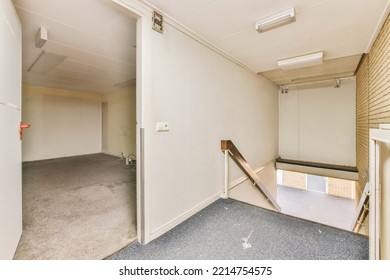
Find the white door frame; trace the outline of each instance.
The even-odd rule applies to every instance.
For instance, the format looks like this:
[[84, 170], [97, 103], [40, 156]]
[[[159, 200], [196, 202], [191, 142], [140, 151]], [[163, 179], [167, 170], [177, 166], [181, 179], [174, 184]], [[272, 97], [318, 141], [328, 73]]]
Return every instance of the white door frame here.
[[370, 190], [369, 223], [369, 256], [371, 260], [376, 260], [380, 259], [380, 244], [381, 226], [380, 228], [381, 220], [381, 193], [380, 170], [380, 144], [383, 143], [390, 144], [390, 125], [381, 125], [379, 129], [370, 129], [369, 154], [369, 184]]
[[149, 111], [145, 107], [148, 102], [145, 102], [150, 95], [151, 89], [150, 77], [151, 75], [151, 43], [152, 21], [152, 9], [139, 1], [129, 0], [106, 0], [118, 6], [131, 16], [137, 19], [136, 36], [136, 77], [137, 81], [136, 86], [136, 126], [137, 174], [137, 185], [136, 189], [137, 195], [137, 239], [142, 244], [146, 244], [151, 240], [150, 219], [150, 195], [145, 183], [146, 172], [147, 168], [147, 148], [147, 132], [144, 127], [149, 121], [150, 116], [146, 113]]

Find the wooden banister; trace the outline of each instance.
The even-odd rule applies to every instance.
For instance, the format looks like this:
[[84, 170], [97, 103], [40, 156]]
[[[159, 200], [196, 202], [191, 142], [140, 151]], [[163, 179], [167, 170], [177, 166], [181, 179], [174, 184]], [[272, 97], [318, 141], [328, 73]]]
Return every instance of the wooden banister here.
[[231, 156], [234, 161], [246, 175], [252, 183], [254, 187], [260, 191], [270, 202], [276, 210], [280, 212], [281, 208], [272, 195], [260, 180], [256, 173], [253, 169], [245, 159], [236, 147], [231, 140], [221, 140], [221, 147], [222, 151], [228, 150]]

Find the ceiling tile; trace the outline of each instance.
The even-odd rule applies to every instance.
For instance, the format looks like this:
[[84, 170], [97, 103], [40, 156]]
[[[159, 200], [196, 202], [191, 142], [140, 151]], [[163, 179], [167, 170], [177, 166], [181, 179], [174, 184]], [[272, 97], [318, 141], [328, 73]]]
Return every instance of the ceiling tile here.
[[[23, 58], [22, 62], [24, 71], [23, 80], [35, 85], [69, 89], [90, 90], [100, 93], [105, 90], [117, 90], [112, 85], [135, 77], [136, 69], [136, 21], [103, 1], [89, 0], [69, 0], [65, 1], [59, 0], [36, 0], [32, 1], [14, 0], [22, 24], [23, 34]], [[67, 56], [67, 59], [45, 75], [35, 75], [27, 70], [43, 50], [53, 53]], [[35, 48], [34, 43], [35, 35], [40, 26], [45, 26], [48, 30], [48, 40], [42, 49]], [[90, 10], [94, 12], [85, 12]]]
[[325, 51], [325, 59], [330, 59], [364, 52], [379, 17], [382, 11], [379, 7], [367, 16], [366, 9], [372, 10], [369, 3], [360, 1], [360, 7], [356, 12], [348, 14], [350, 7], [350, 2], [344, 0], [342, 1], [327, 1], [319, 5], [314, 5], [297, 12], [297, 21], [283, 27], [259, 34], [251, 27], [239, 33], [213, 43], [244, 63], [260, 72], [275, 69], [277, 60], [320, 51]]
[[314, 81], [348, 77], [353, 76], [356, 68], [358, 65], [361, 58], [361, 54], [357, 55], [339, 58], [335, 59], [327, 60], [321, 65], [296, 69], [284, 70], [278, 69], [259, 73], [263, 76], [272, 81], [278, 85], [288, 85], [300, 83], [305, 83]]
[[254, 27], [256, 20], [266, 17], [278, 12], [294, 7], [298, 10], [323, 2], [323, 0], [299, 0], [291, 1], [287, 0], [273, 1], [272, 5], [269, 0], [245, 0], [245, 2], [237, 0], [223, 0], [225, 1], [220, 1], [197, 13], [192, 14], [182, 19], [182, 23], [189, 27], [196, 32], [212, 42], [215, 42], [224, 38], [229, 37], [249, 29], [254, 31]]
[[176, 0], [166, 0], [162, 1], [158, 0], [150, 0], [146, 2], [148, 2], [159, 9], [165, 12], [169, 12], [167, 13], [174, 18], [179, 20], [187, 16], [201, 11], [205, 9], [216, 2], [220, 2], [222, 0], [196, 0], [198, 1], [190, 0], [180, 0], [180, 3]]
[[61, 24], [76, 28], [92, 34], [98, 34], [103, 29], [119, 19], [126, 17], [126, 15], [124, 15], [104, 1], [88, 0], [18, 0], [13, 0], [15, 6], [20, 7], [37, 15], [41, 15], [49, 18]]
[[[151, 4], [178, 20], [190, 29], [238, 60], [258, 72], [262, 72], [276, 69], [276, 60], [324, 50], [325, 61], [362, 54], [368, 46], [380, 19], [390, 0], [281, 0], [277, 1], [261, 0], [146, 0]], [[40, 26], [46, 26], [49, 32], [49, 38], [43, 49], [55, 53], [67, 55], [68, 59], [59, 65], [56, 70], [62, 74], [50, 79], [46, 77], [23, 77], [27, 82], [34, 78], [49, 85], [64, 85], [74, 88], [69, 82], [79, 74], [81, 78], [77, 83], [81, 87], [101, 91], [112, 87], [103, 85], [100, 90], [93, 84], [108, 84], [114, 81], [122, 82], [135, 77], [136, 49], [135, 20], [115, 9], [104, 1], [90, 0], [14, 0], [23, 28], [23, 69], [27, 69], [39, 54], [41, 50], [34, 47], [34, 36]], [[254, 30], [254, 21], [291, 7], [296, 9], [297, 22], [260, 34]], [[301, 78], [309, 74], [297, 71]], [[323, 71], [332, 71], [324, 68]]]
[[[155, 5], [176, 18], [184, 25], [239, 61], [258, 72], [268, 71], [277, 68], [276, 61], [280, 59], [321, 51], [325, 52], [325, 59], [331, 59], [360, 54], [365, 51], [376, 29], [381, 16], [383, 12], [389, 4], [390, 0], [377, 0], [373, 1], [361, 0], [282, 0], [278, 1], [260, 0], [227, 0], [214, 2], [198, 10], [194, 8], [191, 13], [185, 12], [184, 1], [149, 0]], [[296, 22], [260, 34], [255, 31], [254, 25], [255, 21], [291, 7], [296, 9]]]

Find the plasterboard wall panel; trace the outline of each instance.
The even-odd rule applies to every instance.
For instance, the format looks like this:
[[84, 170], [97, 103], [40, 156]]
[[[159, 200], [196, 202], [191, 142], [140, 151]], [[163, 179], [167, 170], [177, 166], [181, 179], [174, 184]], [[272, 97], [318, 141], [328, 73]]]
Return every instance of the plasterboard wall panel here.
[[288, 159], [351, 166], [355, 166], [355, 81], [351, 80], [344, 80], [340, 88], [329, 87], [295, 90], [291, 90], [286, 94], [280, 94], [280, 118], [279, 133], [280, 157]]
[[[164, 34], [152, 32], [152, 63], [151, 96], [145, 97], [144, 104], [150, 118], [150, 123], [144, 123], [146, 134], [145, 154], [146, 170], [145, 186], [150, 194], [150, 224], [152, 237], [156, 237], [193, 210], [206, 205], [222, 192], [224, 174], [224, 156], [220, 149], [220, 140], [231, 139], [254, 168], [259, 167], [276, 158], [278, 151], [278, 89], [274, 84], [263, 78], [249, 72], [166, 24]], [[170, 132], [156, 132], [156, 123], [161, 121], [169, 122]], [[243, 174], [235, 165], [230, 164], [231, 180], [241, 178]]]
[[122, 152], [126, 158], [130, 154], [136, 155], [136, 96], [135, 87], [132, 87], [119, 90], [113, 93], [102, 96], [102, 100], [107, 104], [107, 135], [102, 136], [106, 138], [106, 147], [104, 147], [103, 152], [106, 153], [119, 156]]
[[31, 161], [71, 156], [96, 153], [101, 152], [101, 97], [91, 93], [38, 87], [23, 85], [23, 121], [32, 125], [30, 129], [24, 131], [24, 138], [22, 143], [23, 161]]
[[280, 95], [279, 116], [279, 154], [282, 158], [291, 159], [298, 159], [299, 157], [299, 116], [299, 95], [297, 92], [291, 93], [287, 94]]

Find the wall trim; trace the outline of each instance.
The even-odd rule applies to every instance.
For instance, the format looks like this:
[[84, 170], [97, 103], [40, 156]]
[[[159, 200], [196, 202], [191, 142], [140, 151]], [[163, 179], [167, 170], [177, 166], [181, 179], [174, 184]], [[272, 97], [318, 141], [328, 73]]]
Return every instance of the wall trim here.
[[45, 158], [34, 160], [25, 160], [21, 162], [24, 163], [30, 163], [43, 161], [59, 159], [67, 159], [73, 157], [79, 157], [92, 155], [96, 155], [104, 152], [95, 152], [93, 153], [88, 153], [82, 154], [70, 155], [55, 157]]
[[109, 152], [105, 150], [104, 149], [101, 153], [108, 155], [113, 156], [120, 158], [121, 158], [121, 154]]
[[183, 222], [192, 216], [219, 199], [221, 197], [222, 191], [216, 193], [196, 206], [177, 217], [171, 220], [163, 225], [152, 232], [150, 236], [150, 240], [152, 240], [158, 237], [167, 232], [171, 229]]

